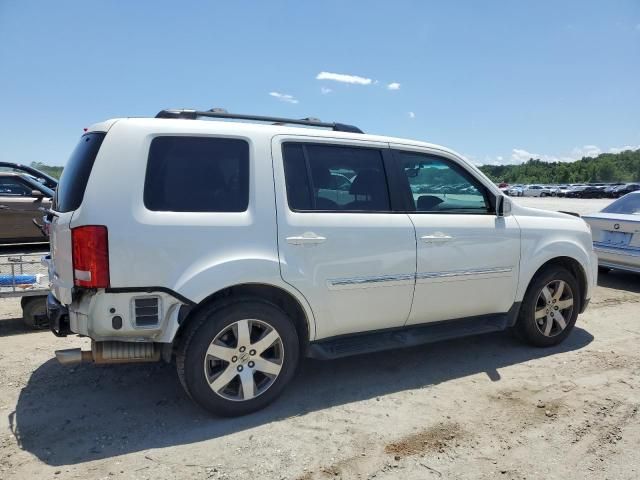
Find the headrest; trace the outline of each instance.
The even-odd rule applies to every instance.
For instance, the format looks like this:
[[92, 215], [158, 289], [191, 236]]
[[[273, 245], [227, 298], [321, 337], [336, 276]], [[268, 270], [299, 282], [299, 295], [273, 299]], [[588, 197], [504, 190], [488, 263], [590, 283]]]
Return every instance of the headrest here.
[[416, 209], [419, 211], [427, 211], [432, 210], [444, 200], [436, 196], [430, 195], [422, 195], [418, 197], [417, 202]]

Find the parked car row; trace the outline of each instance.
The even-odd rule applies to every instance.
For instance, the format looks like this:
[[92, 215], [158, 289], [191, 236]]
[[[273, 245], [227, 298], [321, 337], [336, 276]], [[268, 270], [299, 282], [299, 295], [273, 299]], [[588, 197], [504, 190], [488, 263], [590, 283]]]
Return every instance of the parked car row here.
[[499, 188], [509, 196], [520, 197], [541, 197], [552, 196], [574, 198], [620, 198], [628, 193], [640, 190], [640, 183], [622, 183], [606, 184], [602, 183], [588, 184], [571, 184], [549, 185], [536, 184], [524, 185], [520, 184], [512, 185], [507, 185], [503, 183]]

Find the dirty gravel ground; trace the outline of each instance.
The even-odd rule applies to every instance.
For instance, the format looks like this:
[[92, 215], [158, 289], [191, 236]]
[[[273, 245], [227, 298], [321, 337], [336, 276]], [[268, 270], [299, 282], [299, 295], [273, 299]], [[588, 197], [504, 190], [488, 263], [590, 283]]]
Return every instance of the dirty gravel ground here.
[[88, 345], [84, 338], [57, 339], [45, 331], [31, 331], [22, 326], [18, 301], [0, 299], [0, 478], [138, 478], [287, 479], [374, 478], [379, 479], [481, 478], [640, 479], [640, 276], [622, 273], [602, 275], [589, 310], [580, 317], [576, 329], [563, 345], [547, 350], [523, 346], [506, 333], [491, 334], [409, 349], [326, 362], [304, 360], [292, 385], [278, 401], [264, 411], [239, 419], [220, 419], [209, 416], [191, 403], [183, 392], [172, 365], [91, 366], [62, 367], [52, 358], [54, 349]]

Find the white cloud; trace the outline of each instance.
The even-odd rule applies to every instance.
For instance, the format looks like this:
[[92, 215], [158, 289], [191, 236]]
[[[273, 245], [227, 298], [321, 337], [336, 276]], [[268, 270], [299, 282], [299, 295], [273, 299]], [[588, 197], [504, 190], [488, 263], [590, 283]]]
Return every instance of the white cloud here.
[[592, 145], [583, 145], [585, 146], [573, 148], [569, 157], [573, 159], [578, 159], [584, 157], [595, 157], [602, 153], [602, 150], [598, 146]]
[[343, 83], [363, 85], [368, 85], [372, 83], [371, 79], [355, 75], [343, 74], [327, 72], [322, 71], [316, 77], [317, 80], [330, 80], [339, 82]]
[[410, 111], [408, 112], [408, 116], [410, 119], [414, 119], [416, 116], [414, 112], [412, 111]]
[[285, 94], [273, 91], [274, 92], [269, 92], [269, 95], [276, 98], [281, 101], [294, 104], [298, 104], [299, 102], [296, 98], [291, 95], [287, 94]]
[[[584, 157], [596, 157], [606, 151], [596, 145], [585, 145], [580, 147], [575, 147], [567, 154], [556, 155], [550, 154], [543, 154], [532, 152], [519, 148], [513, 148], [510, 157], [505, 163], [502, 156], [496, 156], [494, 162], [486, 158], [484, 163], [501, 164], [507, 163], [516, 164], [527, 162], [530, 159], [538, 159], [547, 162], [572, 162], [580, 159]], [[627, 145], [620, 147], [610, 147], [606, 152], [613, 153], [617, 153], [628, 150], [636, 150], [640, 149], [640, 145]]]
[[326, 87], [321, 87], [321, 89], [320, 90], [323, 95], [329, 94], [330, 93], [334, 91], [330, 88]]
[[625, 151], [632, 150], [636, 150], [640, 149], [640, 145], [625, 145], [627, 146], [617, 147], [612, 147], [608, 149], [609, 153], [619, 153]]
[[394, 82], [391, 83], [387, 85], [387, 87], [388, 90], [399, 90], [400, 88], [400, 83]]
[[514, 148], [511, 154], [511, 159], [513, 163], [520, 163], [525, 162], [531, 158], [537, 158], [541, 157], [538, 154], [529, 152], [527, 150]]

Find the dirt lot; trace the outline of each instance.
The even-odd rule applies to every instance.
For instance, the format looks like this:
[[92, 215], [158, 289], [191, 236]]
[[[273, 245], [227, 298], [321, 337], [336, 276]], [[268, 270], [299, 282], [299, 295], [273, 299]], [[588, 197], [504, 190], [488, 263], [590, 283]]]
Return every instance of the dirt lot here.
[[[33, 332], [22, 326], [18, 301], [0, 300], [0, 478], [203, 478], [328, 479], [332, 478], [421, 479], [439, 478], [572, 479], [640, 479], [640, 276], [616, 273], [602, 276], [589, 309], [579, 319], [577, 327], [564, 345], [546, 350], [525, 347], [503, 332], [409, 349], [328, 362], [304, 360], [292, 385], [276, 403], [260, 413], [237, 419], [218, 419], [201, 412], [183, 393], [172, 365], [93, 366], [61, 367], [52, 357], [54, 349], [85, 345], [85, 339], [58, 339], [45, 331]], [[584, 213], [601, 208], [602, 201], [573, 201], [558, 199], [523, 199], [523, 203]]]

